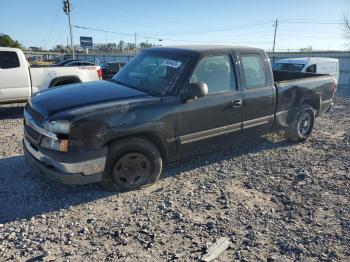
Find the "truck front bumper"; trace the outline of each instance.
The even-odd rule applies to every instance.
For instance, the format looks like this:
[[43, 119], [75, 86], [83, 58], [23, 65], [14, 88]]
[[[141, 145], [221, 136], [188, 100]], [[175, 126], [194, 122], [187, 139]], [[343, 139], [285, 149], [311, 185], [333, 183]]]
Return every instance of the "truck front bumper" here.
[[105, 166], [107, 149], [105, 148], [98, 150], [89, 150], [85, 152], [72, 152], [66, 153], [56, 152], [52, 150], [39, 149], [30, 144], [25, 138], [23, 141], [23, 148], [25, 160], [27, 164], [33, 171], [33, 172], [64, 184], [87, 184], [101, 181]]

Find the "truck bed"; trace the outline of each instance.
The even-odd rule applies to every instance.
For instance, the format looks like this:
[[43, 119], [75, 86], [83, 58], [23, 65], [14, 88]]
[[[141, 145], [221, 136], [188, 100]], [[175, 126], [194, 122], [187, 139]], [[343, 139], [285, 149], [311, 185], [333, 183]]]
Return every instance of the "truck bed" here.
[[277, 99], [276, 112], [276, 120], [280, 125], [285, 126], [290, 122], [289, 116], [294, 116], [294, 111], [298, 109], [298, 105], [303, 104], [308, 104], [318, 109], [315, 113], [319, 116], [329, 110], [332, 105], [332, 98], [333, 98], [336, 86], [334, 77], [326, 75], [298, 72], [280, 71], [274, 70], [273, 73], [275, 83]]

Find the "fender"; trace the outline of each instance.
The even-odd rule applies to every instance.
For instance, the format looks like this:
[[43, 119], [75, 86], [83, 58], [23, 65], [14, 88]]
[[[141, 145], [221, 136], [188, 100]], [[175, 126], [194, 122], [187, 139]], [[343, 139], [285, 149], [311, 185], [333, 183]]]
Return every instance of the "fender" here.
[[[49, 88], [50, 88], [61, 85], [77, 83], [81, 83], [82, 82], [79, 77], [78, 77], [74, 75], [69, 75], [71, 76], [65, 76], [57, 77], [51, 80], [50, 85], [49, 83]], [[60, 85], [57, 85], [58, 84]]]
[[[107, 131], [104, 135], [104, 139], [105, 144], [109, 144], [121, 139], [129, 137], [141, 137], [155, 144], [161, 153], [163, 159], [167, 162], [172, 158], [172, 154], [176, 152], [176, 146], [175, 139], [167, 139], [163, 133], [165, 127], [163, 122], [150, 122], [144, 123], [134, 127], [128, 126], [123, 126], [117, 127]], [[96, 135], [99, 136], [100, 134]]]

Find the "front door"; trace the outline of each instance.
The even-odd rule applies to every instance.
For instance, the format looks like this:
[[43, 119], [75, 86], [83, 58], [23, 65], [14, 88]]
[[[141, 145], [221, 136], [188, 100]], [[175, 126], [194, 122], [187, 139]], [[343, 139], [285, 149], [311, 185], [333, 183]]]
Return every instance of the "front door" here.
[[208, 86], [208, 96], [189, 101], [181, 105], [179, 120], [178, 141], [180, 155], [188, 155], [215, 147], [222, 143], [226, 144], [230, 141], [224, 141], [233, 134], [240, 134], [242, 126], [242, 111], [241, 113], [242, 99], [241, 94], [237, 91], [236, 76], [232, 64], [230, 55], [226, 54], [206, 56], [199, 62], [190, 79], [190, 82], [205, 82]]

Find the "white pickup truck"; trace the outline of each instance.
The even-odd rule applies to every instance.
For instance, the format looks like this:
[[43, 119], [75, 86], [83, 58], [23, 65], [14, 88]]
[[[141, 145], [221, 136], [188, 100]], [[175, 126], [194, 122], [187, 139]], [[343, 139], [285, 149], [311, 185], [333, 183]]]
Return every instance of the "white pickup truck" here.
[[30, 67], [23, 52], [19, 49], [13, 48], [0, 47], [0, 103], [7, 103], [25, 101], [33, 94], [39, 91], [53, 87], [69, 84], [83, 82], [93, 81], [102, 79], [102, 72], [99, 66], [60, 67]]

